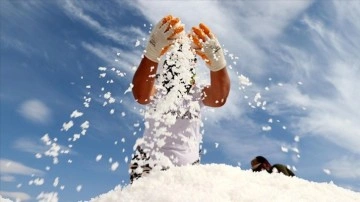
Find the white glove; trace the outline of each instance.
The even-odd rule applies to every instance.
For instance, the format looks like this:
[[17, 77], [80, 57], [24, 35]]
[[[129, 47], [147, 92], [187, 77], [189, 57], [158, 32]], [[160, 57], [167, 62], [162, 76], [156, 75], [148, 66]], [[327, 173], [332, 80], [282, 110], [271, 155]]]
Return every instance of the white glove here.
[[167, 51], [167, 50], [174, 40], [180, 36], [184, 29], [184, 27], [181, 23], [179, 19], [180, 18], [174, 18], [174, 17], [170, 15], [165, 17], [160, 21], [157, 24], [153, 29], [150, 36], [147, 46], [145, 50], [145, 56], [152, 61], [157, 63], [159, 62], [158, 58]]
[[210, 29], [206, 26], [200, 22], [199, 27], [193, 27], [192, 30], [193, 31], [191, 35], [193, 41], [192, 45], [196, 52], [206, 63], [208, 67], [211, 71], [218, 71], [226, 67], [226, 62], [222, 47], [221, 46], [216, 37], [211, 33]]

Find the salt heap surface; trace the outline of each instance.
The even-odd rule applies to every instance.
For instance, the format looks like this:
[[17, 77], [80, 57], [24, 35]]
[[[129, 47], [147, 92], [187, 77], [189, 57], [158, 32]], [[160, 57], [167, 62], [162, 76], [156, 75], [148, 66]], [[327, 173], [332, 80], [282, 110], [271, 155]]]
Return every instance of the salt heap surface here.
[[182, 202], [186, 201], [197, 202], [209, 201], [220, 202], [251, 201], [327, 201], [331, 201], [335, 202], [342, 201], [351, 202], [360, 201], [360, 193], [339, 187], [331, 183], [321, 183], [308, 181], [297, 177], [288, 177], [284, 175], [275, 173], [260, 172], [254, 173], [250, 170], [242, 170], [238, 167], [234, 167], [222, 164], [207, 164], [205, 165], [175, 167], [165, 171], [155, 171], [133, 183], [134, 184], [123, 187], [118, 186], [109, 192], [96, 197], [90, 200], [92, 202], [125, 202], [138, 201], [157, 202], [161, 201], [174, 202]]

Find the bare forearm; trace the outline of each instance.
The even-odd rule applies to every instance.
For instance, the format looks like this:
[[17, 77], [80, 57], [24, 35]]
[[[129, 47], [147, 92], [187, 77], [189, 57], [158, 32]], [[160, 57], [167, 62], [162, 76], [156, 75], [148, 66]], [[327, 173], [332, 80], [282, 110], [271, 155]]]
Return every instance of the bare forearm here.
[[150, 102], [151, 95], [152, 97], [154, 93], [154, 85], [157, 68], [158, 63], [152, 61], [145, 57], [141, 60], [141, 61], [135, 73], [132, 81], [133, 85], [134, 85], [132, 90], [134, 98], [136, 99], [138, 103], [142, 104], [146, 104]]
[[220, 70], [215, 72], [213, 71], [210, 72], [210, 85], [204, 88], [203, 93], [203, 102], [206, 106], [215, 107], [220, 107], [224, 105], [226, 101], [229, 94], [230, 88], [230, 81], [228, 73], [226, 68], [224, 68]]

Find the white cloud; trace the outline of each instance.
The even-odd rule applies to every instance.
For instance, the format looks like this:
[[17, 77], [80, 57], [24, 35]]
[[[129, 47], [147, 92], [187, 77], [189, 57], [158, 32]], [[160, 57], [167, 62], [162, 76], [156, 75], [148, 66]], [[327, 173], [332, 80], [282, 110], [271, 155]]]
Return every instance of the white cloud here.
[[43, 175], [44, 173], [43, 171], [29, 167], [18, 162], [6, 159], [0, 159], [0, 169], [3, 174], [8, 174], [27, 175], [33, 175], [31, 174], [39, 175]]
[[[333, 20], [332, 24], [326, 24], [320, 19], [305, 16], [303, 21], [308, 28], [309, 39], [314, 42], [315, 47], [310, 51], [305, 47], [301, 46], [297, 48], [287, 48], [288, 54], [294, 56], [285, 58], [285, 61], [295, 69], [291, 73], [295, 78], [299, 78], [298, 74], [304, 68], [306, 73], [303, 77], [305, 85], [300, 87], [293, 85], [287, 85], [273, 90], [279, 101], [278, 108], [273, 111], [295, 113], [289, 111], [289, 107], [296, 107], [305, 106], [307, 110], [302, 112], [294, 124], [300, 134], [320, 136], [345, 149], [360, 155], [360, 127], [358, 123], [360, 122], [360, 95], [356, 86], [360, 86], [360, 71], [358, 67], [360, 66], [360, 60], [356, 55], [360, 55], [359, 47], [360, 39], [354, 36], [360, 34], [360, 26], [356, 26], [352, 27], [351, 32], [339, 22], [352, 21], [355, 16], [360, 17], [360, 12], [354, 13], [352, 8], [345, 3], [336, 2], [334, 7], [336, 16]], [[346, 10], [353, 14], [347, 17]], [[318, 57], [311, 57], [313, 53]], [[309, 63], [309, 58], [313, 61]]]
[[51, 116], [51, 112], [49, 108], [42, 102], [41, 101], [36, 99], [31, 99], [33, 100], [28, 100], [22, 103], [18, 111], [23, 117], [34, 122], [39, 123], [46, 123], [50, 120]]
[[32, 139], [26, 138], [17, 138], [19, 139], [15, 140], [13, 147], [16, 149], [19, 149], [17, 150], [22, 151], [35, 154], [38, 153], [43, 153], [47, 150], [47, 146], [46, 145], [41, 143], [40, 141], [36, 141]]
[[36, 50], [31, 47], [27, 44], [20, 40], [4, 34], [2, 34], [0, 38], [1, 43], [4, 48], [11, 48], [24, 54], [28, 56], [36, 51]]
[[356, 179], [360, 179], [360, 162], [358, 158], [353, 156], [344, 156], [338, 159], [335, 159], [329, 162], [325, 165], [331, 172], [331, 174], [339, 178], [344, 178], [356, 180]]
[[[10, 198], [14, 200], [15, 201], [26, 201], [31, 199], [31, 196], [29, 194], [22, 192], [14, 192], [0, 191], [0, 195], [0, 199], [4, 199], [2, 198], [1, 197], [2, 196], [8, 198]], [[7, 202], [6, 199], [5, 200], [4, 198], [5, 202]], [[8, 201], [10, 202], [10, 200]]]
[[[106, 62], [108, 66], [109, 65], [115, 65], [120, 68], [124, 71], [128, 73], [133, 72], [132, 69], [133, 66], [137, 66], [141, 59], [141, 57], [140, 50], [133, 52], [128, 52], [120, 51], [114, 47], [110, 47], [97, 44], [95, 45], [84, 42], [82, 42], [82, 47]], [[115, 54], [119, 52], [121, 52], [122, 53], [118, 56]], [[114, 74], [116, 73], [114, 72], [110, 72]]]
[[14, 182], [15, 181], [15, 177], [10, 175], [1, 175], [0, 177], [0, 181], [7, 182]]
[[[73, 17], [93, 29], [101, 35], [118, 43], [124, 45], [128, 46], [130, 45], [129, 41], [136, 41], [135, 39], [129, 37], [129, 33], [132, 33], [131, 37], [132, 37], [134, 33], [141, 36], [142, 32], [139, 29], [133, 26], [129, 26], [123, 27], [116, 29], [116, 23], [113, 28], [104, 27], [101, 23], [97, 21], [88, 14], [86, 14], [86, 11], [90, 11], [94, 10], [98, 10], [94, 8], [90, 8], [88, 3], [85, 5], [81, 5], [81, 2], [76, 2], [68, 0], [60, 4], [69, 16]], [[97, 5], [93, 5], [96, 7]], [[102, 12], [104, 11], [99, 11]]]

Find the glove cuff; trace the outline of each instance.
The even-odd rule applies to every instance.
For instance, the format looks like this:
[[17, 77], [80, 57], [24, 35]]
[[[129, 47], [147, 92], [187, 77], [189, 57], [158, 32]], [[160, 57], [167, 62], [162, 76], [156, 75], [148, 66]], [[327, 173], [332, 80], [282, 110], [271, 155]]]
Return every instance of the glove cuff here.
[[215, 72], [225, 68], [226, 66], [226, 61], [223, 59], [220, 60], [222, 61], [217, 61], [217, 64], [211, 65], [207, 65], [210, 70], [211, 71]]
[[152, 40], [150, 40], [147, 45], [145, 51], [144, 56], [145, 56], [150, 60], [157, 63], [159, 62], [158, 58], [160, 55], [160, 54], [155, 48], [155, 46], [151, 43], [153, 43]]

